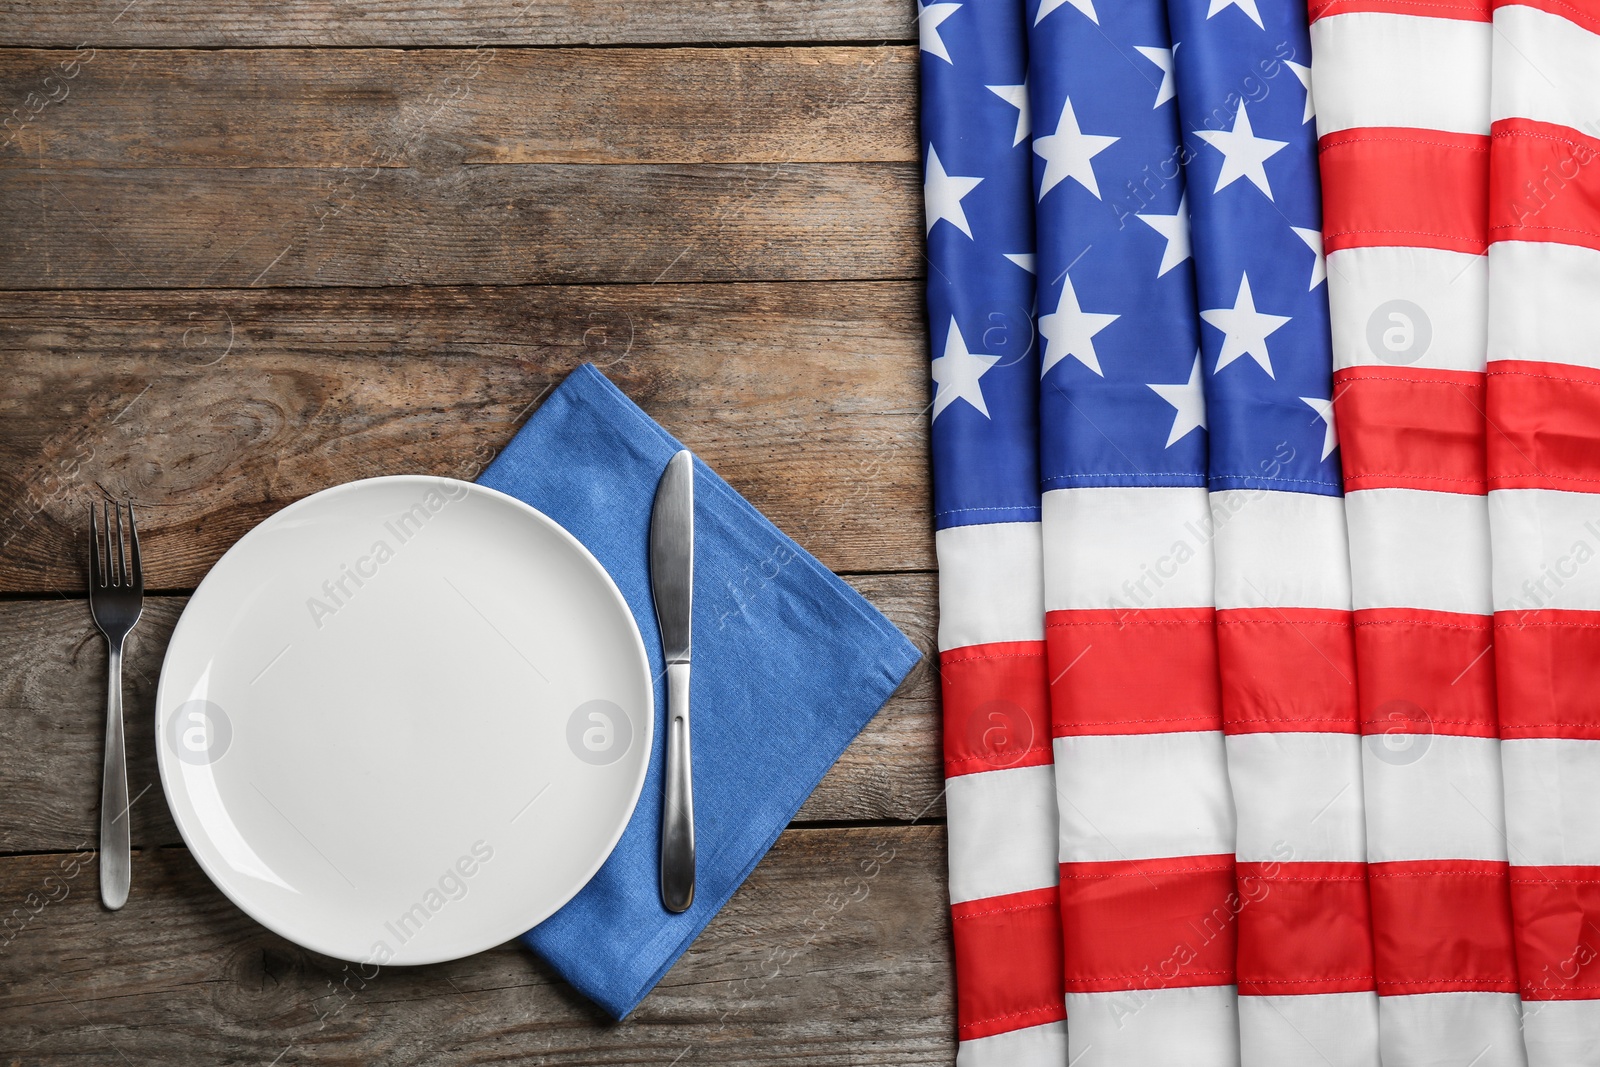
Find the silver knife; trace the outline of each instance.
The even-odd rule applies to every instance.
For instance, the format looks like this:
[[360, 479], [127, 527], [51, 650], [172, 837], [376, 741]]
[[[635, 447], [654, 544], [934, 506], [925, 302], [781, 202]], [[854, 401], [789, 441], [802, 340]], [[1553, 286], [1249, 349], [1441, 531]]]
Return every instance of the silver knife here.
[[660, 481], [654, 503], [650, 531], [650, 576], [667, 673], [668, 715], [660, 871], [662, 904], [671, 912], [685, 912], [692, 904], [695, 886], [695, 844], [690, 749], [690, 703], [691, 617], [693, 574], [693, 455], [686, 449], [672, 456]]

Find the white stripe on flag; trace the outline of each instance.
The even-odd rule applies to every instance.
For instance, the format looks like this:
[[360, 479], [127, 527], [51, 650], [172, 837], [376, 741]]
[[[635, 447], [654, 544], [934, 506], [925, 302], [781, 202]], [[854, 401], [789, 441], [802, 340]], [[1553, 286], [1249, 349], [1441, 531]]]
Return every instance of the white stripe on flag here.
[[1239, 999], [1233, 986], [1194, 987], [1066, 995], [1072, 1067], [1239, 1067], [1239, 1042], [1235, 1011]]
[[1240, 820], [1236, 856], [1242, 862], [1366, 862], [1360, 737], [1350, 733], [1266, 733], [1236, 734], [1225, 738], [1233, 797], [1240, 811], [1251, 815]]
[[955, 1067], [1064, 1067], [1067, 1062], [1067, 1024], [1062, 1021], [1021, 1029], [960, 1043]]
[[1453, 859], [1507, 861], [1499, 743], [1498, 739], [1434, 734], [1416, 736], [1412, 746], [1397, 754], [1382, 748], [1381, 737], [1371, 737], [1364, 742], [1363, 777], [1366, 791], [1370, 862]]
[[1488, 23], [1373, 12], [1354, 12], [1322, 18], [1311, 25], [1312, 55], [1339, 56], [1339, 61], [1318, 64], [1313, 88], [1319, 135], [1357, 127], [1406, 127], [1481, 134], [1488, 132], [1484, 103], [1489, 94], [1491, 28]]
[[943, 529], [936, 533], [936, 546], [940, 570], [940, 611], [939, 648], [946, 650], [986, 643], [1043, 640], [1043, 603], [1039, 577], [1042, 564], [1040, 524], [1024, 522], [962, 526]]
[[[1394, 366], [1393, 345], [1386, 346], [1386, 331], [1399, 330], [1392, 338], [1404, 341], [1406, 363], [1400, 368], [1482, 371], [1488, 295], [1488, 265], [1485, 256], [1432, 248], [1410, 247], [1356, 247], [1334, 251], [1327, 258], [1328, 271], [1337, 288], [1330, 311], [1335, 370], [1358, 366]], [[1420, 329], [1428, 330], [1428, 345], [1413, 358]], [[1415, 310], [1420, 310], [1426, 321], [1419, 319]]]
[[1524, 118], [1566, 126], [1593, 136], [1600, 136], [1600, 114], [1593, 108], [1596, 70], [1600, 70], [1600, 37], [1560, 16], [1527, 6], [1508, 5], [1495, 11], [1493, 28], [1506, 47], [1494, 47], [1491, 104], [1491, 119]]
[[1492, 265], [1490, 295], [1495, 311], [1489, 323], [1488, 348], [1490, 360], [1513, 359], [1555, 362], [1600, 369], [1600, 298], [1600, 253], [1590, 248], [1547, 242], [1502, 241], [1491, 245], [1487, 258]]
[[1371, 992], [1358, 993], [1241, 997], [1239, 1001], [1243, 1062], [1247, 1064], [1325, 1063], [1330, 1067], [1368, 1067], [1378, 1061], [1377, 1034], [1377, 999]]
[[[1501, 747], [1506, 793], [1507, 826], [1511, 847], [1511, 862], [1519, 867], [1600, 865], [1600, 741], [1558, 738], [1527, 738], [1503, 740]], [[1600, 1043], [1600, 1029], [1593, 1036]], [[1592, 932], [1583, 939], [1593, 941]]]
[[1059, 873], [1055, 852], [1056, 829], [1055, 776], [1051, 766], [1029, 766], [962, 775], [947, 780], [948, 837], [951, 903], [955, 903], [1058, 885]]
[[1514, 993], [1448, 992], [1379, 997], [1381, 1054], [1384, 1063], [1420, 1067], [1522, 1067], [1527, 1065], [1519, 1022], [1519, 1000]]
[[1209, 494], [1216, 536], [1216, 606], [1220, 609], [1243, 607], [1287, 607], [1349, 610], [1351, 602], [1346, 531], [1342, 498], [1304, 493], [1261, 490], [1224, 490]]
[[1591, 1065], [1599, 1061], [1596, 1050], [1600, 1043], [1600, 1000], [1565, 1000], [1561, 1001], [1527, 1002], [1523, 1006], [1524, 1032], [1530, 1064]]
[[1173, 608], [1212, 606], [1214, 592], [1208, 493], [1204, 487], [1097, 487], [1048, 491], [1043, 494], [1043, 519], [1050, 532], [1045, 548], [1045, 610]]
[[1346, 499], [1351, 559], [1360, 561], [1353, 574], [1353, 600], [1355, 609], [1399, 607], [1486, 615], [1491, 613], [1490, 577], [1491, 565], [1487, 504], [1484, 496], [1399, 489], [1374, 489], [1351, 493]]
[[1541, 489], [1506, 489], [1489, 493], [1489, 512], [1494, 531], [1493, 596], [1495, 610], [1534, 610], [1539, 609], [1600, 610], [1600, 494]]
[[1060, 811], [1060, 859], [1062, 863], [1130, 860], [1232, 853], [1234, 849], [1234, 808], [1231, 792], [1221, 772], [1226, 757], [1220, 731], [1194, 731], [1173, 733], [1069, 736], [1054, 739], [1056, 765], [1072, 771], [1058, 775], [1057, 797]]

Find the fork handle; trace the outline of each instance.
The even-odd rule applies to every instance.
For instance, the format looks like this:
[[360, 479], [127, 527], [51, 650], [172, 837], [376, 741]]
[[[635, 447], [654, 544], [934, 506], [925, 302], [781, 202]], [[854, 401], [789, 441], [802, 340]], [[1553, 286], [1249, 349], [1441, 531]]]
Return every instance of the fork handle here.
[[108, 662], [108, 687], [102, 792], [100, 806], [99, 878], [102, 903], [110, 910], [120, 909], [128, 898], [131, 879], [130, 821], [122, 703], [122, 648], [120, 642], [110, 644]]

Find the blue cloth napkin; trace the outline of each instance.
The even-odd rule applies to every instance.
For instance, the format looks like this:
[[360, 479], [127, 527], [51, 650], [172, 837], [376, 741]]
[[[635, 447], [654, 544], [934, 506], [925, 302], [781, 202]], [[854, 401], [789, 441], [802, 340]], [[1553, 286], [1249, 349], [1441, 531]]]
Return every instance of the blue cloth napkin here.
[[636, 811], [612, 855], [574, 900], [522, 939], [579, 990], [620, 1020], [649, 992], [755, 867], [829, 768], [920, 658], [917, 650], [880, 612], [779, 530], [698, 459], [695, 465], [695, 586], [693, 628], [693, 772], [698, 862], [695, 902], [685, 914], [671, 915], [659, 902], [658, 874], [666, 700], [661, 647], [650, 590], [647, 554], [649, 522], [657, 483], [670, 457], [683, 447], [590, 364], [581, 365], [558, 387], [478, 480], [522, 500], [559, 522], [591, 551], [616, 582], [638, 623], [656, 680], [655, 749]]

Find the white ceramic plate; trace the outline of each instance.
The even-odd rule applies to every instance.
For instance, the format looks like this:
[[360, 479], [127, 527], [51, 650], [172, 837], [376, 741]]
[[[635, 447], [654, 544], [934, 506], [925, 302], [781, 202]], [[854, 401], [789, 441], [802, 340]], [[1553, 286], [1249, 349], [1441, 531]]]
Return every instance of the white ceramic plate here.
[[612, 580], [582, 545], [540, 512], [500, 492], [452, 479], [399, 475], [327, 489], [281, 510], [242, 538], [207, 575], [180, 618], [164, 662], [157, 701], [159, 768], [169, 804], [191, 853], [226, 895], [261, 924], [307, 948], [352, 962], [418, 964], [463, 957], [502, 943], [550, 916], [593, 876], [621, 835], [641, 791], [653, 734], [652, 684], [638, 627]]

